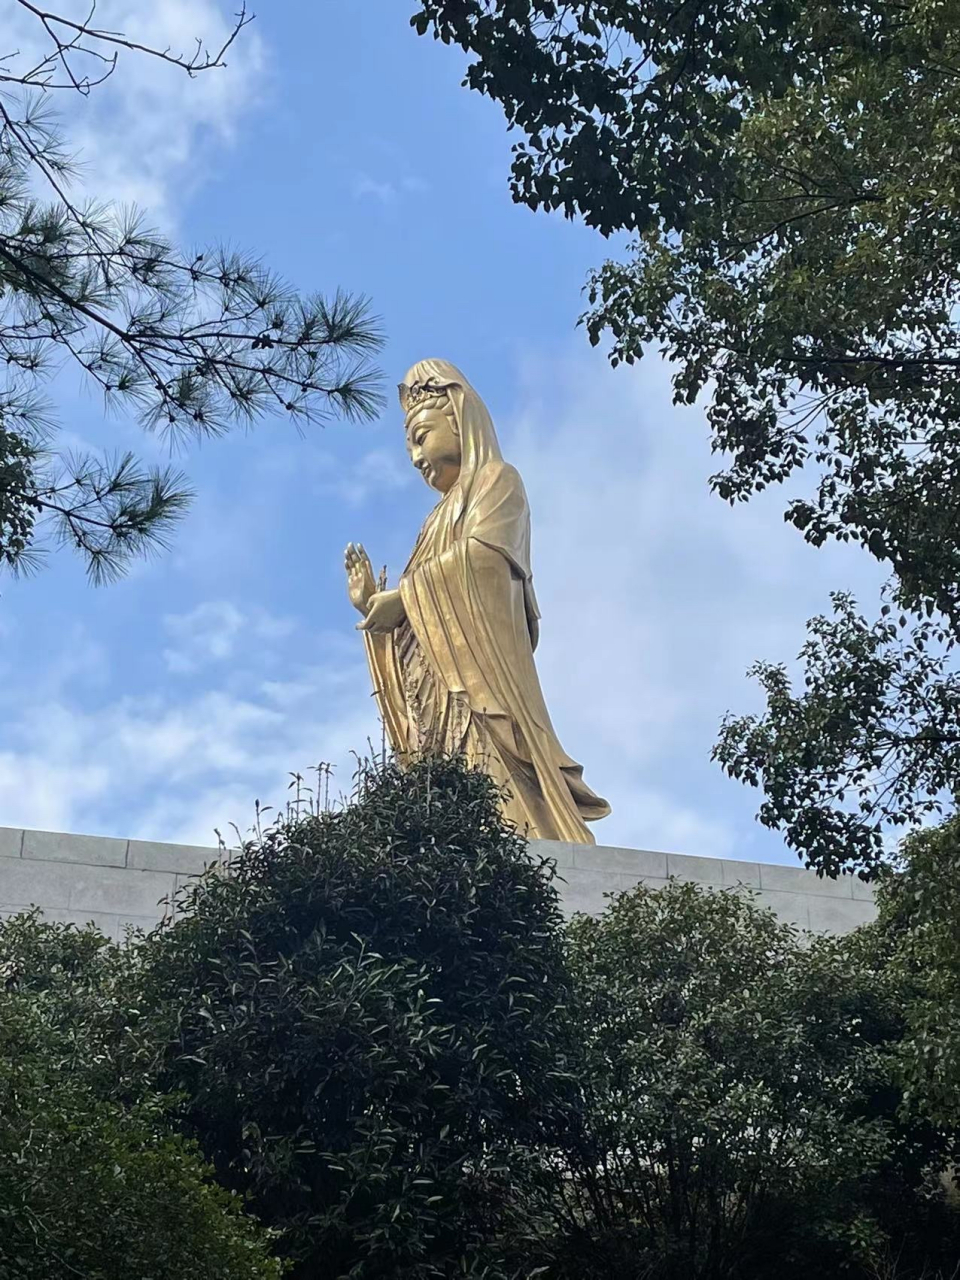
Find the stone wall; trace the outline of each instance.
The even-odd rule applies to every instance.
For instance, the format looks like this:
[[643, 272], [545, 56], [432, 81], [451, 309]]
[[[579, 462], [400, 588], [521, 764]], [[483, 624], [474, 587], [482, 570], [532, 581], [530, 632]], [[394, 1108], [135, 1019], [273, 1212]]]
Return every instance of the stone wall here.
[[40, 907], [48, 920], [81, 924], [92, 920], [106, 935], [120, 940], [127, 925], [153, 927], [166, 912], [180, 882], [219, 858], [217, 849], [51, 832], [0, 828], [0, 914], [8, 916], [31, 904]]
[[[35, 904], [48, 919], [81, 924], [92, 920], [109, 937], [121, 939], [127, 925], [151, 927], [171, 910], [169, 903], [182, 881], [218, 859], [218, 850], [210, 848], [0, 827], [0, 916], [7, 916]], [[641, 881], [653, 886], [664, 885], [669, 875], [715, 887], [743, 887], [756, 891], [757, 900], [787, 921], [817, 932], [843, 933], [874, 917], [872, 890], [852, 876], [831, 882], [797, 866], [756, 863], [600, 846], [594, 847], [534, 840], [535, 850], [556, 859], [565, 910], [595, 913], [603, 909], [606, 894], [628, 888]]]
[[631, 888], [640, 881], [653, 887], [664, 887], [669, 876], [716, 888], [743, 888], [751, 891], [757, 903], [771, 909], [784, 921], [815, 932], [842, 934], [875, 918], [873, 888], [851, 875], [834, 880], [820, 877], [798, 865], [768, 864], [603, 846], [587, 846], [548, 841], [532, 841], [536, 850], [554, 858], [565, 883], [561, 885], [564, 906], [568, 914], [577, 911], [595, 915], [604, 907], [605, 895]]

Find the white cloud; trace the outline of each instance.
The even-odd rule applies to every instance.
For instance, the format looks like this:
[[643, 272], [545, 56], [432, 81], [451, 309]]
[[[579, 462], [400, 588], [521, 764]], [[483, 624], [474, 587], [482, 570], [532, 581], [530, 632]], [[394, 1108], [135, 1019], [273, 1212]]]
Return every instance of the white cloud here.
[[405, 488], [414, 482], [416, 475], [402, 447], [393, 449], [381, 448], [371, 450], [349, 468], [343, 468], [336, 459], [332, 459], [326, 474], [318, 479], [318, 490], [337, 494], [353, 507], [361, 506], [374, 496], [382, 501], [386, 494]]
[[[116, 72], [84, 97], [70, 89], [55, 90], [50, 103], [60, 114], [70, 147], [77, 151], [82, 173], [78, 187], [101, 198], [139, 205], [147, 211], [150, 221], [167, 226], [176, 221], [177, 205], [205, 176], [207, 141], [230, 142], [245, 111], [259, 99], [267, 57], [255, 23], [245, 28], [226, 54], [226, 66], [192, 76], [147, 54], [120, 49]], [[94, 21], [99, 29], [124, 32], [141, 44], [190, 56], [199, 37], [208, 49], [217, 50], [231, 30], [234, 6], [211, 0], [99, 0]], [[38, 21], [21, 8], [6, 16], [4, 52], [19, 49], [19, 56], [6, 65], [23, 71], [49, 50]], [[57, 11], [80, 22], [90, 13], [88, 0], [63, 0]], [[98, 64], [89, 61], [78, 69], [94, 75]]]
[[403, 196], [418, 194], [428, 190], [428, 184], [416, 176], [406, 175], [396, 180], [371, 177], [369, 173], [361, 172], [355, 176], [353, 183], [353, 195], [355, 199], [371, 199], [385, 207], [393, 207]]
[[350, 461], [332, 451], [313, 447], [274, 448], [263, 459], [261, 471], [277, 480], [296, 474], [308, 476], [318, 494], [334, 496], [351, 507], [359, 507], [373, 500], [382, 501], [385, 495], [398, 491], [420, 481], [402, 446], [402, 429], [396, 432], [392, 444], [368, 449], [360, 457]]
[[75, 759], [59, 764], [42, 754], [32, 751], [1, 751], [0, 756], [0, 811], [4, 816], [4, 825], [37, 827], [43, 829], [62, 831], [76, 831], [75, 820], [85, 803], [102, 795], [110, 782], [109, 770], [101, 763], [85, 764]]
[[389, 206], [395, 204], [398, 198], [398, 192], [396, 187], [391, 181], [374, 179], [369, 174], [358, 174], [353, 185], [353, 195], [357, 199], [371, 198], [383, 205]]
[[321, 662], [277, 664], [283, 675], [272, 680], [254, 676], [258, 642], [253, 630], [244, 630], [235, 642], [232, 668], [197, 692], [183, 695], [173, 685], [160, 692], [98, 699], [86, 706], [73, 695], [68, 668], [62, 668], [63, 680], [5, 698], [6, 741], [19, 744], [0, 753], [0, 812], [2, 824], [214, 845], [214, 827], [228, 837], [231, 822], [245, 829], [253, 818], [254, 800], [275, 806], [285, 804], [291, 769], [306, 773], [323, 759], [335, 767], [333, 791], [349, 791], [353, 768], [351, 752], [379, 738], [373, 701], [364, 695], [368, 678], [360, 646], [346, 647], [341, 636], [315, 637], [313, 648], [325, 655]]
[[242, 611], [230, 601], [205, 601], [187, 613], [163, 616], [163, 625], [174, 641], [174, 645], [164, 650], [163, 656], [169, 670], [174, 673], [189, 674], [210, 663], [224, 662], [234, 657], [240, 638], [268, 643], [290, 636], [296, 625], [293, 619], [274, 616], [261, 609]]

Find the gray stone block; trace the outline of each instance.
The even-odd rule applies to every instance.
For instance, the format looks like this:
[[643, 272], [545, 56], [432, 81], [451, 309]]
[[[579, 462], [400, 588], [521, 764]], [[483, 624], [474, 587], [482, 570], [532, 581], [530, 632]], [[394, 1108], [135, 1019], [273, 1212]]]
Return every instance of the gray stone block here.
[[600, 915], [609, 905], [609, 900], [604, 898], [600, 892], [588, 888], [568, 891], [562, 895], [560, 906], [564, 916], [568, 918], [578, 913], [594, 916]]
[[67, 910], [58, 910], [50, 909], [43, 912], [44, 919], [52, 923], [72, 924], [79, 928], [92, 925], [112, 941], [118, 941], [117, 921], [119, 917], [111, 913], [89, 912], [74, 912]]
[[26, 830], [21, 854], [24, 859], [79, 863], [94, 865], [121, 867], [125, 865], [127, 841], [123, 839], [42, 831]]
[[571, 914], [576, 911], [592, 914], [597, 914], [605, 909], [610, 900], [604, 894], [617, 893], [621, 890], [620, 876], [613, 872], [590, 872], [575, 868], [568, 868], [558, 874], [558, 889], [565, 914]]
[[862, 881], [858, 876], [854, 876], [851, 881], [851, 885], [852, 897], [855, 899], [874, 903], [876, 890], [875, 884]]
[[600, 870], [587, 870], [580, 868], [565, 868], [558, 872], [558, 882], [572, 889], [598, 887], [602, 890], [608, 890], [617, 891], [620, 886], [620, 876], [617, 872]]
[[816, 932], [834, 934], [843, 934], [872, 921], [876, 915], [876, 909], [873, 903], [858, 899], [811, 898], [809, 900], [810, 929]]
[[35, 905], [45, 908], [59, 909], [68, 907], [73, 876], [77, 868], [70, 864], [11, 858], [2, 858], [0, 862], [0, 901], [19, 907]]
[[785, 923], [795, 925], [802, 929], [810, 929], [810, 898], [807, 894], [776, 890], [763, 890], [752, 899], [758, 907], [770, 909]]
[[24, 834], [23, 830], [4, 827], [0, 827], [0, 857], [20, 857], [21, 853]]
[[125, 938], [125, 926], [129, 924], [142, 927], [146, 930], [152, 929], [158, 922], [158, 918], [151, 916], [142, 916], [128, 917], [108, 912], [78, 911], [48, 909], [43, 912], [44, 919], [52, 923], [72, 924], [79, 928], [92, 925], [113, 942], [123, 942]]
[[218, 861], [220, 856], [218, 848], [191, 846], [134, 840], [129, 840], [126, 866], [136, 869], [173, 872], [190, 875], [202, 872], [207, 864]]
[[683, 880], [720, 888], [723, 884], [721, 860], [688, 855], [680, 855], [671, 853], [666, 856], [667, 874]]
[[634, 876], [627, 873], [621, 873], [619, 878], [621, 891], [628, 892], [641, 883], [651, 889], [664, 889], [670, 882], [665, 878], [641, 876]]
[[568, 842], [535, 839], [528, 842], [531, 852], [534, 856], [552, 859], [556, 864], [558, 869], [575, 866], [574, 856], [575, 852], [581, 846]]
[[667, 857], [666, 853], [609, 846], [575, 845], [574, 850], [574, 865], [578, 868], [591, 873], [613, 872], [631, 874], [640, 877], [664, 878], [667, 874]]
[[152, 931], [160, 922], [163, 917], [160, 911], [155, 915], [137, 915], [127, 916], [121, 915], [116, 917], [118, 939], [123, 941], [127, 927], [143, 929], [146, 933]]
[[761, 889], [766, 890], [786, 891], [818, 896], [851, 899], [852, 895], [851, 877], [847, 876], [834, 879], [819, 876], [813, 871], [800, 867], [775, 864], [760, 864]]
[[[121, 941], [125, 922], [150, 930], [172, 907], [173, 894], [211, 863], [220, 864], [219, 850], [210, 848], [0, 828], [0, 919], [35, 904], [49, 917], [81, 924], [91, 920], [109, 936]], [[835, 933], [854, 928], [874, 917], [873, 888], [853, 876], [830, 882], [800, 867], [763, 864], [607, 846], [587, 846], [563, 842], [531, 841], [532, 852], [557, 862], [557, 887], [565, 913], [599, 914], [609, 905], [610, 897], [643, 883], [657, 889], [666, 886], [668, 874], [714, 889], [741, 892], [800, 928]]]
[[96, 868], [78, 865], [73, 870], [67, 907], [72, 911], [106, 912], [128, 916], [138, 915], [159, 917], [164, 909], [158, 905], [161, 900], [172, 897], [175, 885], [174, 873], [108, 867]]
[[757, 889], [761, 888], [760, 864], [732, 859], [719, 859], [723, 884], [727, 886], [742, 886]]

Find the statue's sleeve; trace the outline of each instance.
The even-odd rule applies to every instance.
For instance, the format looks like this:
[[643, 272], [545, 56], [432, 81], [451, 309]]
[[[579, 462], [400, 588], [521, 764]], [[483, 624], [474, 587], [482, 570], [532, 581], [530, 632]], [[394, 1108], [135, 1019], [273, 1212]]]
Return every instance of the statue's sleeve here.
[[488, 464], [479, 471], [473, 484], [459, 537], [465, 539], [473, 538], [504, 555], [519, 578], [526, 580], [531, 577], [530, 554], [530, 520], [528, 503], [520, 475], [512, 466], [499, 461]]
[[477, 476], [464, 519], [461, 535], [463, 539], [473, 539], [501, 553], [508, 560], [514, 575], [522, 581], [524, 608], [532, 649], [536, 650], [539, 637], [540, 613], [533, 587], [530, 552], [530, 518], [528, 502], [520, 475], [512, 466], [498, 461], [483, 468]]
[[407, 722], [402, 672], [397, 651], [398, 634], [373, 634], [362, 631], [363, 641], [375, 697], [391, 745], [398, 754], [408, 750]]

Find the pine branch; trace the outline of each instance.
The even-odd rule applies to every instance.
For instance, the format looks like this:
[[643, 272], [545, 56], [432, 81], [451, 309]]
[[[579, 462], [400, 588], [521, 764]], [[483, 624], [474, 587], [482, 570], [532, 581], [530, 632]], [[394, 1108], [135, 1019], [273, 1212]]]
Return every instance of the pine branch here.
[[[216, 248], [189, 256], [144, 224], [139, 214], [92, 202], [76, 203], [68, 190], [74, 163], [64, 150], [55, 120], [40, 100], [17, 107], [0, 92], [0, 367], [7, 370], [7, 384], [0, 383], [0, 564], [14, 571], [37, 563], [44, 527], [83, 555], [95, 582], [115, 576], [131, 556], [160, 548], [191, 497], [181, 478], [168, 470], [144, 470], [130, 458], [94, 461], [59, 458], [48, 443], [53, 427], [47, 407], [31, 389], [32, 383], [65, 360], [75, 362], [111, 405], [133, 413], [145, 429], [164, 433], [173, 445], [255, 423], [278, 412], [301, 423], [372, 418], [382, 403], [373, 357], [383, 339], [367, 300], [338, 290], [331, 296], [300, 296], [252, 257]], [[85, 93], [97, 82], [76, 71], [70, 59], [83, 54], [99, 58], [110, 74], [120, 50], [155, 56], [193, 74], [216, 67], [250, 17], [242, 7], [228, 38], [212, 53], [201, 46], [183, 57], [93, 25], [93, 8], [83, 22], [60, 17], [26, 0], [17, 0], [41, 25], [54, 46], [40, 65], [35, 84], [52, 89], [51, 67], [65, 68], [66, 86]], [[56, 199], [49, 202], [36, 199], [31, 174], [38, 174]], [[0, 83], [19, 79], [8, 58], [0, 58]]]

